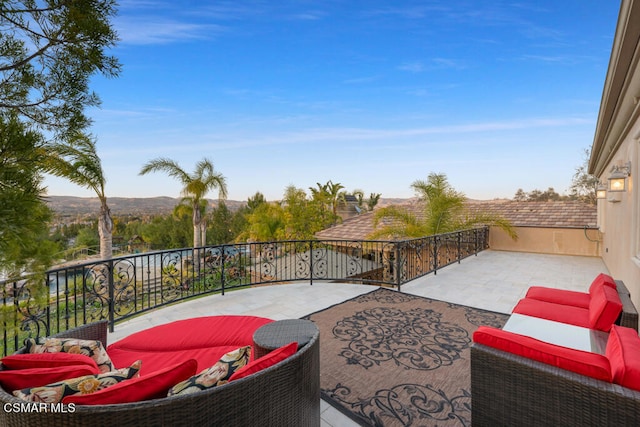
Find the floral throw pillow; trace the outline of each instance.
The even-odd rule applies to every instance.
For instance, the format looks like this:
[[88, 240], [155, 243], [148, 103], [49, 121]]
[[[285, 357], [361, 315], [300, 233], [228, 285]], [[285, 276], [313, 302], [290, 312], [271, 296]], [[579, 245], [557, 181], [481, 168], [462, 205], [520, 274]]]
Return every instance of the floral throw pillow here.
[[141, 366], [141, 362], [139, 359], [129, 367], [114, 371], [95, 375], [87, 375], [43, 386], [13, 391], [13, 395], [28, 402], [60, 403], [65, 396], [90, 394], [116, 384], [127, 379], [137, 377]]
[[227, 383], [232, 374], [238, 369], [246, 365], [250, 359], [251, 351], [251, 346], [246, 346], [237, 349], [224, 355], [216, 364], [202, 371], [198, 374], [173, 386], [168, 392], [168, 396], [188, 394], [194, 393], [221, 385]]
[[50, 338], [26, 339], [25, 344], [29, 353], [54, 353], [59, 352], [75, 354], [81, 354], [91, 357], [97, 364], [100, 373], [106, 373], [114, 370], [113, 365], [108, 355], [101, 342], [97, 340], [84, 340], [72, 338]]

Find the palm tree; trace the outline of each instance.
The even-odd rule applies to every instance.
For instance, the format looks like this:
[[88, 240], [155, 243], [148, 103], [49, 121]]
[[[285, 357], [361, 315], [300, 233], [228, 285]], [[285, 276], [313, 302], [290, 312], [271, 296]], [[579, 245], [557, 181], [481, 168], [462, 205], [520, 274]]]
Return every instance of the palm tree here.
[[103, 171], [100, 158], [97, 154], [95, 141], [85, 134], [78, 134], [68, 143], [57, 143], [50, 146], [46, 170], [50, 174], [67, 179], [73, 183], [85, 188], [93, 190], [96, 194], [100, 202], [100, 213], [98, 219], [98, 229], [100, 240], [100, 255], [102, 259], [112, 259], [112, 241], [113, 223], [107, 201], [105, 190], [106, 178]]
[[167, 158], [158, 158], [150, 161], [143, 166], [139, 174], [144, 175], [151, 172], [165, 172], [170, 176], [178, 179], [183, 186], [182, 193], [183, 197], [183, 201], [190, 204], [192, 211], [193, 233], [193, 247], [197, 248], [203, 245], [206, 241], [206, 226], [205, 221], [206, 203], [204, 203], [204, 198], [209, 191], [217, 188], [219, 192], [219, 198], [224, 199], [227, 195], [227, 190], [225, 177], [221, 174], [215, 171], [213, 164], [210, 160], [206, 158], [198, 162], [193, 174], [189, 174], [182, 169], [175, 161]]
[[330, 180], [325, 184], [316, 183], [318, 188], [310, 187], [309, 188], [312, 194], [313, 199], [325, 204], [328, 205], [333, 216], [333, 223], [338, 219], [337, 210], [338, 205], [341, 201], [344, 202], [344, 194], [339, 191], [345, 188], [341, 183], [334, 183]]
[[397, 206], [392, 206], [380, 209], [374, 216], [374, 223], [376, 227], [385, 219], [389, 220], [386, 225], [377, 230], [370, 236], [374, 238], [383, 236], [406, 237], [420, 237], [466, 229], [480, 225], [493, 225], [499, 227], [509, 234], [513, 239], [517, 239], [517, 234], [511, 224], [503, 217], [486, 212], [471, 212], [466, 209], [466, 196], [462, 193], [455, 190], [448, 182], [446, 175], [442, 174], [431, 173], [426, 181], [420, 180], [415, 181], [411, 186], [415, 190], [424, 209], [424, 216], [419, 218], [407, 209]]

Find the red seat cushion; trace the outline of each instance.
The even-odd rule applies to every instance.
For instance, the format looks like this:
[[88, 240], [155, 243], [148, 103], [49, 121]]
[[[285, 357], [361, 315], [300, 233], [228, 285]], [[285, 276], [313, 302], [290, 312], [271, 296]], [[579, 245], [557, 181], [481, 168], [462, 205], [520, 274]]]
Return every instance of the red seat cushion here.
[[195, 359], [198, 364], [197, 368], [198, 372], [216, 363], [223, 355], [240, 347], [253, 344], [253, 333], [260, 327], [273, 321], [266, 318], [251, 316], [241, 316], [229, 315], [200, 317], [177, 321], [147, 329], [131, 335], [108, 346], [107, 352], [116, 367], [127, 366], [133, 361], [140, 359], [143, 363], [140, 375], [144, 377], [149, 373], [162, 369], [168, 365], [179, 363], [189, 359]]
[[1, 361], [3, 366], [8, 369], [48, 368], [53, 367], [76, 365], [87, 365], [98, 370], [96, 362], [90, 357], [83, 354], [67, 353], [57, 352], [59, 353], [28, 353], [11, 355], [4, 357]]
[[613, 378], [613, 382], [628, 388], [640, 391], [640, 338], [636, 330], [629, 328], [614, 325], [611, 330], [605, 353], [610, 362]]
[[606, 331], [609, 331], [616, 320], [622, 311], [622, 303], [616, 290], [608, 286], [602, 286], [598, 288], [596, 287], [591, 294], [591, 299], [589, 307], [589, 320], [590, 328]]
[[513, 313], [517, 313], [521, 314], [569, 324], [586, 328], [590, 328], [589, 317], [589, 309], [537, 300], [523, 297], [513, 309]]
[[32, 368], [0, 371], [0, 385], [7, 391], [11, 391], [44, 386], [54, 383], [88, 375], [94, 375], [99, 373], [98, 368], [85, 365], [71, 365], [41, 368]]
[[473, 341], [480, 344], [551, 365], [583, 375], [608, 382], [612, 381], [611, 367], [607, 358], [599, 354], [577, 350], [548, 343], [529, 337], [490, 327], [480, 326], [473, 335]]
[[527, 290], [526, 298], [529, 298], [554, 303], [578, 307], [588, 309], [591, 297], [588, 293], [544, 287], [532, 286]]
[[230, 382], [245, 377], [274, 365], [296, 353], [297, 351], [298, 343], [294, 341], [270, 352], [264, 356], [249, 363], [236, 371], [229, 379]]
[[68, 404], [71, 403], [82, 405], [101, 405], [106, 404], [129, 403], [166, 397], [169, 389], [176, 384], [189, 378], [196, 373], [197, 361], [190, 359], [176, 365], [171, 365], [165, 368], [149, 374], [143, 377], [134, 378], [126, 380], [91, 394], [81, 394], [68, 396], [63, 398], [62, 403]]

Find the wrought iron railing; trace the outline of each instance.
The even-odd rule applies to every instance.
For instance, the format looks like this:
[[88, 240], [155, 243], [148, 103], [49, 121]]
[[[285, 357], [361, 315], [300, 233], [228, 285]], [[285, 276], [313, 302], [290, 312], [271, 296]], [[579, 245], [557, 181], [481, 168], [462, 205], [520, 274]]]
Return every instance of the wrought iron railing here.
[[3, 331], [0, 354], [8, 354], [21, 347], [23, 338], [57, 333], [79, 325], [102, 319], [108, 319], [112, 330], [115, 323], [147, 311], [194, 297], [262, 284], [301, 281], [335, 281], [399, 287], [410, 281], [488, 248], [488, 227], [484, 227], [417, 239], [397, 241], [348, 240], [305, 240], [231, 244], [143, 253], [84, 263], [49, 270], [46, 274], [46, 282], [34, 285], [21, 281], [3, 282], [0, 321]]

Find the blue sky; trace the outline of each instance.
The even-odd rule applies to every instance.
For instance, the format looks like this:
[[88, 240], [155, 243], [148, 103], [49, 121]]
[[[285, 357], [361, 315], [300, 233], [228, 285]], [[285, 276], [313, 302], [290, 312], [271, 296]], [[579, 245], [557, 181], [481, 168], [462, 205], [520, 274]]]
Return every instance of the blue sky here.
[[[433, 172], [445, 173], [456, 189], [475, 199], [511, 198], [519, 187], [527, 191], [552, 187], [562, 194], [569, 188], [575, 168], [583, 164], [583, 150], [591, 146], [620, 3], [608, 0], [456, 0], [368, 0], [188, 1], [121, 0], [119, 14], [114, 23], [122, 41], [113, 51], [124, 67], [118, 79], [93, 78], [92, 87], [102, 99], [102, 108], [89, 111], [106, 177], [108, 197], [180, 197], [180, 183], [164, 174], [137, 175], [145, 161], [158, 157], [170, 157], [190, 172], [197, 161], [207, 156], [227, 179], [229, 199], [245, 200], [259, 190], [270, 200], [280, 199], [289, 184], [305, 189], [332, 180], [349, 190], [382, 193], [382, 197], [412, 197], [411, 183]], [[48, 195], [95, 196], [91, 192], [55, 178], [47, 178]]]

